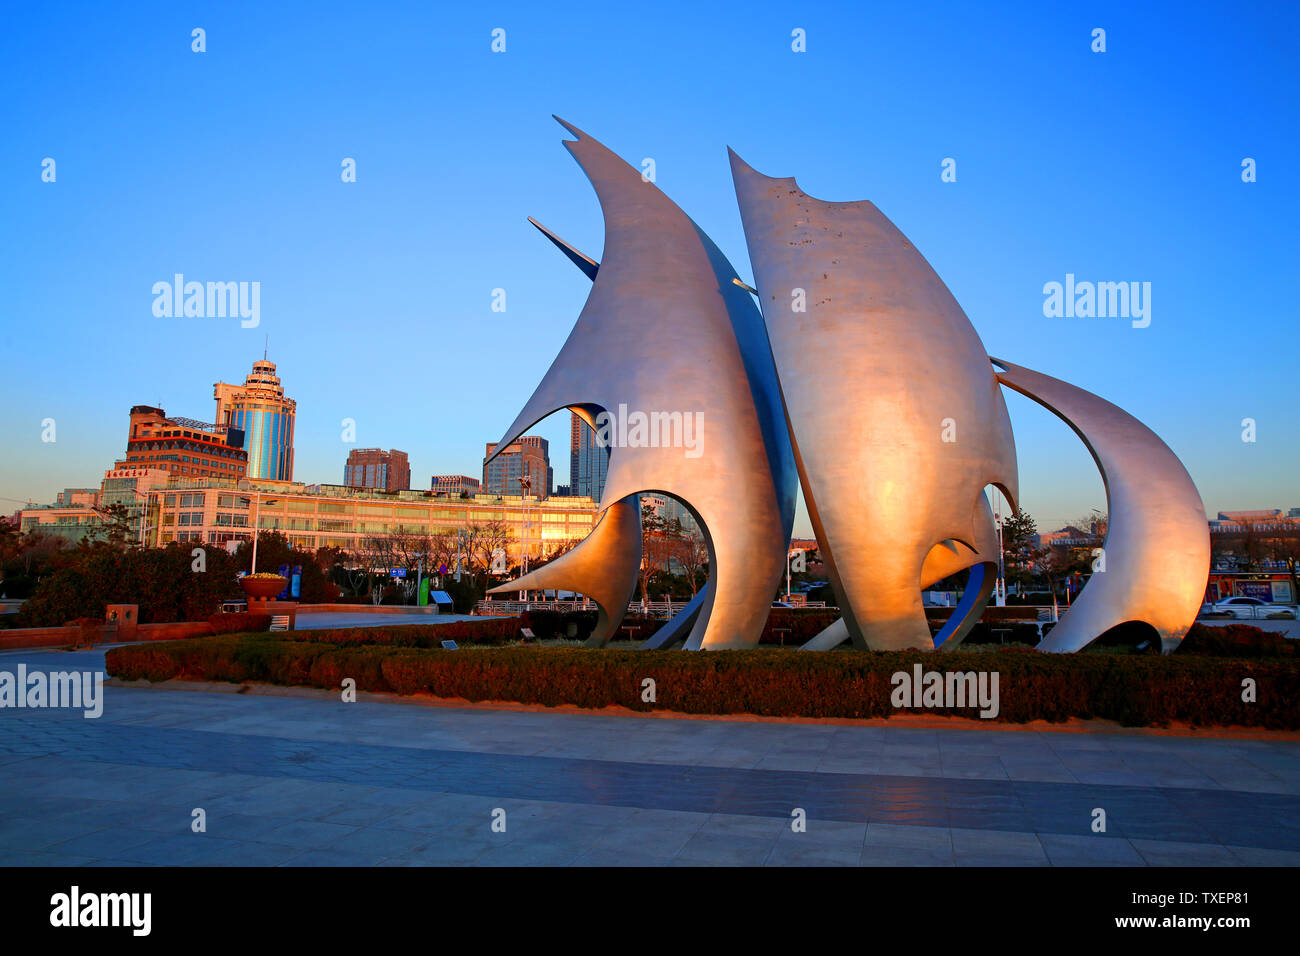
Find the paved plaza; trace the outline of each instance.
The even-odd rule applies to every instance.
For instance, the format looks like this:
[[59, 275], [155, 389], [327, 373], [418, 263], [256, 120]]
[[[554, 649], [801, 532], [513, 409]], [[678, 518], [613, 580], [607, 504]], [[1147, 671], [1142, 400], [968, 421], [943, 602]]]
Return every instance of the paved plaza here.
[[[393, 699], [346, 704], [323, 696], [108, 687], [100, 719], [69, 710], [0, 709], [0, 865], [58, 865], [1295, 865], [1300, 863], [1300, 742], [1127, 733], [1085, 733], [680, 719], [430, 706]], [[103, 651], [32, 651], [0, 653], [0, 670], [103, 668]], [[1096, 808], [1106, 811], [1106, 833], [1090, 830]], [[195, 808], [204, 810], [206, 833], [191, 832]], [[791, 827], [796, 807], [807, 815], [805, 833]]]

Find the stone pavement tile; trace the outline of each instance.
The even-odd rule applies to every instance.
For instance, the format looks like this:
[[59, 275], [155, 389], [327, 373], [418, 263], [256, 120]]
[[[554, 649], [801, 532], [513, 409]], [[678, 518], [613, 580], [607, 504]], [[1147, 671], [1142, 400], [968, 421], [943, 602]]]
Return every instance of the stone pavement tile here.
[[1043, 847], [1036, 833], [982, 829], [954, 828], [950, 829], [954, 855], [989, 853], [1022, 854], [1045, 859]]
[[698, 830], [699, 834], [712, 835], [731, 835], [756, 837], [762, 839], [775, 839], [790, 828], [793, 817], [754, 816], [741, 814], [715, 813], [706, 820]]
[[114, 858], [138, 864], [169, 866], [205, 865], [205, 858], [217, 852], [234, 850], [242, 845], [242, 841], [233, 840], [190, 832], [190, 833], [161, 836], [150, 842], [118, 849], [112, 854]]
[[954, 857], [952, 851], [946, 848], [926, 848], [873, 845], [869, 843], [862, 850], [859, 861], [859, 866], [900, 867], [943, 866], [954, 866]]
[[543, 843], [533, 844], [516, 842], [490, 849], [474, 860], [474, 866], [564, 866], [573, 864], [586, 850], [571, 844], [555, 844]]
[[0, 819], [0, 851], [32, 851], [41, 850], [77, 837], [95, 833], [103, 829], [102, 825], [91, 822], [69, 822], [58, 819], [46, 820], [27, 818], [23, 819]]
[[855, 756], [849, 755], [823, 755], [814, 769], [819, 775], [827, 773], [848, 774], [874, 774], [879, 772], [879, 758], [874, 755]]
[[1150, 866], [1193, 866], [1234, 865], [1240, 862], [1228, 848], [1218, 844], [1194, 843], [1130, 838], [1130, 842]]
[[65, 797], [81, 797], [105, 800], [127, 800], [147, 797], [168, 790], [167, 785], [157, 782], [150, 778], [148, 771], [135, 767], [121, 773], [116, 779], [99, 777], [89, 778], [78, 777], [51, 779], [27, 792], [38, 798], [45, 795]]
[[48, 797], [37, 800], [24, 795], [8, 793], [0, 795], [0, 829], [4, 829], [2, 823], [25, 819], [47, 819], [54, 818], [67, 821], [87, 822], [79, 819], [79, 815], [88, 810], [95, 810], [105, 807], [106, 802], [89, 798], [76, 798]]
[[[432, 832], [441, 831], [459, 820], [477, 818], [490, 819], [491, 810], [508, 802], [489, 798], [458, 795], [428, 795], [420, 803], [399, 809], [379, 811], [372, 809], [368, 815], [355, 815], [354, 822], [385, 828]], [[348, 817], [346, 813], [331, 815], [328, 822], [343, 822], [337, 817]], [[511, 808], [506, 807], [509, 818]]]
[[157, 842], [160, 838], [158, 832], [124, 827], [113, 827], [99, 830], [58, 842], [56, 852], [78, 856], [83, 856], [101, 859], [126, 859], [125, 851], [147, 844]]
[[486, 841], [475, 842], [441, 839], [437, 836], [407, 852], [386, 859], [379, 865], [392, 866], [460, 866], [473, 864], [478, 858], [495, 847]]
[[326, 822], [359, 825], [382, 825], [384, 821], [401, 812], [430, 803], [430, 795], [419, 791], [390, 788], [380, 788], [363, 797], [340, 804], [329, 804], [301, 816]]
[[[372, 865], [388, 858], [406, 855], [438, 838], [457, 839], [455, 836], [418, 831], [369, 827], [358, 829], [334, 840], [309, 848], [364, 857], [372, 861]], [[478, 842], [487, 843], [486, 838]]]
[[840, 845], [852, 844], [859, 849], [864, 845], [868, 824], [864, 822], [858, 822], [821, 819], [810, 816], [806, 821], [806, 831], [796, 834], [790, 828], [790, 820], [786, 822], [781, 838], [797, 837], [803, 840]]
[[509, 825], [514, 834], [512, 844], [528, 846], [574, 847], [579, 853], [592, 848], [616, 828], [603, 826], [595, 826], [545, 819], [532, 821], [515, 821]]
[[[462, 840], [472, 844], [494, 845], [500, 843], [512, 842], [520, 831], [520, 826], [510, 826], [508, 816], [506, 821], [507, 827], [505, 832], [495, 832], [492, 828], [493, 819], [487, 809], [471, 814], [461, 814], [454, 817], [447, 827], [435, 832], [438, 837], [445, 840]], [[425, 832], [425, 839], [429, 839], [430, 833]]]
[[1252, 847], [1228, 846], [1228, 849], [1240, 864], [1251, 866], [1300, 866], [1300, 852], [1294, 851]]
[[627, 821], [627, 827], [661, 828], [687, 831], [694, 834], [712, 814], [692, 811], [669, 810], [654, 808], [644, 808], [636, 811]]
[[582, 853], [573, 861], [572, 865], [582, 867], [660, 867], [668, 865], [673, 857], [666, 855], [657, 855], [653, 853], [604, 847], [599, 845]]
[[554, 810], [547, 815], [547, 819], [593, 826], [613, 827], [615, 828], [629, 826], [638, 813], [643, 811], [639, 807], [585, 803], [558, 802], [553, 804]]
[[865, 847], [885, 847], [909, 849], [942, 851], [951, 854], [952, 846], [951, 834], [947, 826], [918, 826], [873, 822], [868, 824], [865, 837]]
[[360, 829], [356, 826], [308, 820], [296, 820], [262, 831], [256, 839], [260, 842], [304, 848], [314, 848], [337, 842]]
[[295, 795], [259, 797], [253, 794], [224, 797], [212, 802], [219, 810], [240, 812], [251, 815], [279, 816], [293, 818], [313, 818], [323, 816], [333, 809], [343, 805], [343, 801], [314, 796], [308, 790], [300, 795]]
[[382, 861], [375, 860], [368, 854], [351, 852], [335, 849], [309, 848], [278, 865], [284, 867], [366, 867], [380, 865]]
[[0, 850], [0, 867], [10, 866], [17, 867], [77, 867], [94, 865], [95, 861], [91, 858], [43, 851], [14, 851]]
[[89, 868], [120, 868], [161, 867], [163, 864], [144, 863], [137, 861], [114, 859], [97, 859], [83, 865]]
[[784, 838], [779, 839], [765, 862], [765, 866], [858, 866], [864, 848], [860, 845], [849, 842], [839, 845], [823, 842], [801, 842], [798, 838], [803, 834], [797, 834], [791, 839]]
[[1039, 832], [1038, 837], [1052, 866], [1143, 866], [1147, 863], [1126, 839], [1096, 835], [1069, 835]]
[[611, 825], [598, 839], [594, 849], [623, 854], [642, 854], [670, 859], [680, 852], [697, 831], [698, 827], [686, 827], [680, 828], [656, 826], [639, 826], [631, 823]]
[[988, 852], [954, 853], [954, 861], [956, 866], [989, 867], [1046, 867], [1051, 865], [1045, 854], [1040, 850], [1037, 854], [1021, 852]]
[[824, 758], [821, 753], [799, 753], [797, 754], [771, 754], [764, 756], [752, 765], [755, 769], [766, 770], [803, 770], [810, 771], [817, 770]]
[[251, 842], [241, 842], [231, 849], [223, 847], [203, 856], [200, 864], [204, 866], [224, 866], [245, 867], [278, 866], [288, 863], [305, 852], [302, 848]]
[[228, 839], [249, 842], [260, 842], [263, 835], [293, 822], [295, 818], [253, 814], [229, 813], [208, 813], [206, 823], [206, 831], [208, 835]]
[[1003, 756], [1002, 763], [1008, 778], [1012, 780], [1072, 783], [1077, 782], [1073, 773], [1057, 760], [1013, 760]]
[[706, 834], [701, 832], [693, 835], [674, 859], [674, 863], [680, 863], [734, 866], [759, 866], [765, 863], [775, 844], [775, 838], [762, 838], [729, 834]]

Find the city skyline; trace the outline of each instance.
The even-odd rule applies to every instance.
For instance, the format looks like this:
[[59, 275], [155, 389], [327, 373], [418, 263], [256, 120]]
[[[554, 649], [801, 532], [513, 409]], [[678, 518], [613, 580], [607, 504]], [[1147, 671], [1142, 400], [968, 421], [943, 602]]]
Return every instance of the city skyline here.
[[[406, 11], [365, 31], [354, 69], [339, 77], [310, 51], [343, 40], [354, 25], [329, 11], [309, 26], [276, 11], [225, 14], [202, 55], [189, 51], [189, 17], [154, 6], [91, 18], [95, 28], [69, 46], [55, 42], [56, 25], [19, 10], [14, 33], [32, 41], [8, 52], [23, 95], [10, 100], [15, 132], [2, 157], [11, 230], [28, 238], [12, 253], [11, 318], [0, 335], [13, 367], [40, 370], [32, 379], [4, 377], [0, 497], [49, 503], [62, 488], [92, 485], [121, 453], [121, 413], [143, 403], [206, 421], [204, 386], [247, 369], [265, 347], [297, 402], [295, 479], [332, 482], [352, 447], [408, 448], [416, 486], [435, 474], [480, 474], [482, 443], [497, 439], [572, 325], [588, 285], [525, 220], [529, 213], [597, 259], [603, 230], [585, 183], [555, 144], [551, 111], [595, 132], [633, 164], [653, 158], [659, 187], [699, 218], [748, 280], [751, 270], [722, 162], [728, 144], [776, 175], [804, 169], [802, 186], [826, 198], [870, 198], [916, 242], [971, 317], [990, 353], [1068, 378], [1146, 421], [1187, 465], [1208, 512], [1300, 506], [1300, 428], [1294, 419], [1295, 377], [1271, 362], [1296, 352], [1300, 337], [1284, 306], [1297, 241], [1284, 229], [1299, 205], [1284, 164], [1296, 145], [1295, 128], [1275, 121], [1291, 105], [1282, 37], [1295, 33], [1294, 9], [1239, 18], [1214, 10], [1105, 8], [1085, 19], [1028, 12], [993, 29], [975, 10], [859, 11], [855, 32], [825, 13], [758, 4], [744, 21], [692, 9], [688, 32], [621, 12], [596, 12], [581, 21], [513, 12], [505, 55], [489, 52], [491, 24], [475, 13]], [[1086, 451], [1064, 425], [1019, 396], [1007, 395], [1020, 464], [1021, 504], [1046, 530], [1105, 507], [1104, 491]], [[161, 316], [155, 286], [178, 276], [204, 283], [257, 283], [257, 318]], [[1045, 287], [1088, 283], [1137, 282], [1149, 323], [1052, 313]], [[528, 77], [579, 31], [569, 96], [529, 89]], [[834, 78], [861, 90], [850, 113], [807, 95]], [[561, 411], [529, 431], [567, 448], [569, 416]], [[655, 94], [633, 105], [613, 78], [649, 77]], [[235, 131], [238, 155], [218, 160], [208, 145], [213, 130]], [[76, 71], [30, 58], [52, 48], [77, 61]], [[807, 29], [807, 53], [790, 52], [792, 27]], [[1105, 54], [1088, 49], [1096, 25], [1109, 30]], [[157, 122], [168, 116], [166, 157], [157, 154]], [[57, 161], [57, 180], [41, 182], [43, 158]], [[1259, 163], [1257, 182], [1243, 182], [1243, 159]], [[356, 183], [341, 182], [340, 163], [355, 160]], [[356, 422], [356, 444], [343, 442], [344, 419]], [[425, 57], [429, 37], [440, 38], [437, 63]], [[53, 420], [58, 440], [41, 442], [45, 420]], [[955, 183], [941, 179], [947, 158], [955, 159]], [[812, 534], [801, 506], [794, 534]], [[493, 312], [495, 289], [505, 290], [505, 312]], [[36, 330], [59, 330], [57, 351]], [[435, 95], [455, 77], [456, 97]], [[136, 78], [98, 87], [99, 76]], [[554, 482], [573, 484], [561, 463]], [[985, 102], [1015, 103], [990, 114]]]

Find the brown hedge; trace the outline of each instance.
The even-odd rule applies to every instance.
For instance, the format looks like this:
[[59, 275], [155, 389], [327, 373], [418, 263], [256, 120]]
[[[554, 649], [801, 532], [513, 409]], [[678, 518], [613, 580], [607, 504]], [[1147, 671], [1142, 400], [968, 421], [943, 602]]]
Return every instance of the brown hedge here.
[[[665, 710], [697, 714], [750, 714], [781, 717], [876, 718], [893, 716], [891, 675], [920, 663], [926, 671], [998, 671], [1001, 709], [995, 720], [1009, 722], [1102, 718], [1130, 726], [1164, 725], [1174, 720], [1196, 726], [1244, 726], [1300, 730], [1300, 660], [1236, 660], [1192, 656], [1048, 655], [1026, 650], [943, 654], [843, 652], [820, 654], [758, 650], [700, 653], [572, 648], [488, 648], [453, 651], [407, 647], [347, 646], [286, 640], [277, 635], [239, 635], [175, 642], [164, 647], [133, 644], [108, 651], [107, 672], [122, 679], [264, 682], [338, 689], [344, 676], [356, 679], [358, 689], [456, 698], [601, 708], [614, 704], [638, 711]], [[1245, 677], [1257, 681], [1257, 703], [1243, 703], [1240, 690]], [[641, 701], [642, 680], [656, 680], [657, 702]], [[977, 709], [919, 711], [937, 716], [977, 716]]]
[[241, 633], [268, 631], [272, 622], [272, 617], [268, 614], [249, 612], [234, 612], [212, 614], [207, 620], [213, 634]]

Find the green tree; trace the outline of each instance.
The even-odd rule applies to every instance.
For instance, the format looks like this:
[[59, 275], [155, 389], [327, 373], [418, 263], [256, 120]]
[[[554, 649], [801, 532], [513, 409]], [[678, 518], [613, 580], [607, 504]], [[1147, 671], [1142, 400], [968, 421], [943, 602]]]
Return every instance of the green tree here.
[[1002, 529], [1002, 541], [1003, 559], [1006, 579], [1015, 586], [1018, 593], [1033, 582], [1035, 561], [1040, 556], [1036, 545], [1038, 532], [1035, 520], [1029, 513], [1023, 511], [1004, 519]]
[[103, 619], [108, 604], [134, 604], [139, 606], [139, 620], [144, 623], [203, 620], [216, 611], [223, 600], [239, 594], [233, 561], [223, 549], [205, 548], [202, 562], [194, 555], [195, 545], [172, 542], [164, 548], [118, 549], [103, 541], [84, 543], [60, 553], [55, 571], [43, 578], [32, 596], [18, 613], [20, 626], [58, 626], [80, 617]]

